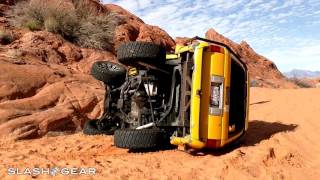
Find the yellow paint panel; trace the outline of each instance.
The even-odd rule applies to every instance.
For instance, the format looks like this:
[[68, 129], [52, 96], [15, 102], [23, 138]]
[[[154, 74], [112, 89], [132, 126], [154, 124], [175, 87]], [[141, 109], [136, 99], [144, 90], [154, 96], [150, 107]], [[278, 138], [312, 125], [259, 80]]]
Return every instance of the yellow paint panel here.
[[221, 53], [211, 53], [211, 61], [213, 61], [213, 63], [211, 65], [211, 75], [224, 76], [224, 59], [225, 55]]
[[202, 78], [201, 91], [202, 93], [201, 98], [201, 102], [200, 109], [201, 107], [200, 122], [200, 129], [201, 129], [200, 133], [200, 137], [203, 141], [204, 140], [208, 139], [208, 118], [209, 110], [210, 90], [210, 79], [211, 75], [210, 74], [212, 53], [207, 51], [204, 51], [203, 55]]
[[193, 47], [191, 45], [189, 46], [176, 45], [175, 50], [175, 54], [178, 54], [189, 51], [189, 52], [193, 52]]
[[[208, 113], [208, 139], [221, 139], [222, 122], [222, 118], [221, 116], [217, 116], [211, 115]], [[224, 59], [225, 55], [221, 53], [211, 53], [211, 57], [210, 72], [209, 78], [214, 75], [219, 76], [224, 76]], [[211, 88], [210, 84], [206, 87]]]
[[226, 143], [228, 139], [229, 129], [229, 112], [224, 112], [223, 114], [222, 121], [222, 125], [221, 129], [222, 127], [221, 136], [221, 144], [222, 146]]
[[221, 116], [215, 116], [209, 115], [208, 124], [208, 139], [220, 139], [221, 137], [221, 128], [222, 124], [221, 123]]
[[228, 52], [225, 48], [224, 51], [225, 52], [224, 67], [224, 104], [222, 121], [222, 125], [221, 140], [221, 145], [223, 145], [226, 141], [228, 139], [229, 125], [229, 105], [227, 105], [227, 89], [230, 88], [231, 70], [231, 59], [229, 51]]
[[199, 130], [200, 112], [200, 95], [197, 93], [201, 91], [201, 86], [202, 80], [201, 82], [202, 67], [203, 47], [207, 46], [209, 44], [205, 43], [200, 43], [195, 50], [194, 57], [194, 69], [192, 77], [191, 101], [192, 107], [191, 105], [190, 119], [191, 117], [190, 124], [190, 129], [191, 139], [199, 140], [199, 134], [200, 134]]
[[166, 57], [167, 60], [176, 59], [180, 57], [176, 54], [167, 54]]

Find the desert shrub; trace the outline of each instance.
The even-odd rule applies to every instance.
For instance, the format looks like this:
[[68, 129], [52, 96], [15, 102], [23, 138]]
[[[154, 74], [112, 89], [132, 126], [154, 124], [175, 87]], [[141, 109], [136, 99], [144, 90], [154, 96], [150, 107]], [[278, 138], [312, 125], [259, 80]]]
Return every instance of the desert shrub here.
[[66, 39], [72, 42], [73, 42], [76, 37], [78, 30], [80, 26], [80, 22], [77, 18], [76, 15], [71, 12], [70, 14], [64, 12], [62, 13], [52, 13], [45, 19], [44, 24], [44, 29], [47, 31], [54, 33], [59, 34]]
[[44, 26], [47, 31], [52, 32], [58, 32], [59, 28], [59, 24], [56, 18], [50, 17], [48, 18], [44, 21]]
[[73, 3], [75, 8], [75, 13], [77, 14], [78, 18], [83, 20], [88, 18], [94, 14], [95, 14], [95, 9], [94, 11], [93, 7], [87, 5], [85, 1], [83, 0], [72, 0]]
[[288, 80], [292, 82], [301, 88], [312, 88], [312, 85], [309, 84], [303, 80], [295, 77], [293, 78], [291, 78]]
[[109, 14], [97, 16], [88, 16], [86, 20], [81, 23], [79, 28], [78, 31], [76, 42], [77, 44], [81, 44], [83, 47], [101, 49], [111, 49], [113, 45], [114, 44], [110, 42], [113, 42], [114, 30], [117, 25], [119, 21], [119, 19], [115, 14], [111, 13], [109, 13]]
[[13, 34], [4, 30], [0, 30], [0, 44], [5, 45], [9, 44], [14, 41], [14, 37]]
[[82, 47], [106, 50], [110, 50], [113, 46], [113, 37], [116, 26], [121, 23], [121, 18], [115, 14], [111, 13], [98, 13], [88, 6], [84, 0], [73, 0], [73, 7], [69, 5], [67, 6], [65, 1], [61, 0], [33, 0], [29, 1], [17, 3], [13, 9], [13, 25], [21, 27], [25, 27], [32, 31], [39, 30], [44, 30], [61, 35], [64, 38]]
[[28, 1], [24, 1], [17, 3], [14, 7], [12, 11], [13, 17], [12, 21], [15, 26], [31, 28], [31, 30], [44, 30], [45, 21], [49, 18], [55, 18], [57, 21], [62, 19], [63, 15], [65, 17], [72, 14], [72, 10], [70, 10], [64, 7], [63, 0], [57, 0], [53, 1], [49, 0], [32, 0]]
[[45, 19], [46, 13], [49, 13], [48, 10], [52, 11], [51, 10], [51, 6], [46, 7], [45, 4], [46, 0], [32, 0], [28, 5], [27, 3], [26, 10], [26, 16], [27, 16], [33, 21], [37, 24], [42, 26]]
[[18, 27], [22, 27], [31, 19], [26, 16], [27, 9], [29, 9], [26, 7], [30, 5], [25, 1], [23, 1], [18, 3], [14, 6], [13, 7], [11, 11], [7, 12], [8, 17], [13, 16], [9, 20], [13, 25]]
[[41, 30], [41, 25], [36, 22], [37, 21], [30, 20], [28, 21], [24, 24], [24, 27], [30, 30], [30, 31], [34, 31]]

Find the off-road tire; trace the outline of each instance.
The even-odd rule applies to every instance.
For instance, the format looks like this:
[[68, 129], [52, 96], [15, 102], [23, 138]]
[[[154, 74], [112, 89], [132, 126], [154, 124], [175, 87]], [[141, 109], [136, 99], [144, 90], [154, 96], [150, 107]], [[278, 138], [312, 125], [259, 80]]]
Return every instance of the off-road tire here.
[[116, 130], [114, 134], [114, 143], [116, 147], [130, 149], [134, 150], [139, 149], [151, 149], [164, 147], [169, 145], [169, 140], [165, 135], [163, 131], [159, 129], [143, 129], [139, 130], [133, 129], [119, 129], [121, 130]]
[[152, 43], [148, 42], [142, 42], [136, 41], [138, 42], [131, 42], [125, 43], [121, 45], [120, 46], [117, 52], [117, 57], [120, 62], [124, 64], [130, 65], [134, 65], [139, 61], [145, 63], [151, 64], [153, 65], [164, 64], [166, 59], [166, 51], [165, 47]]
[[97, 120], [89, 120], [85, 122], [83, 129], [83, 133], [87, 135], [100, 135], [98, 134], [113, 135], [115, 130], [116, 129], [112, 128], [107, 130], [99, 130], [97, 126]]
[[126, 76], [126, 70], [124, 66], [116, 63], [105, 61], [96, 61], [92, 66], [91, 71], [91, 75], [97, 79], [105, 83], [106, 84], [115, 86], [119, 86], [124, 83]]

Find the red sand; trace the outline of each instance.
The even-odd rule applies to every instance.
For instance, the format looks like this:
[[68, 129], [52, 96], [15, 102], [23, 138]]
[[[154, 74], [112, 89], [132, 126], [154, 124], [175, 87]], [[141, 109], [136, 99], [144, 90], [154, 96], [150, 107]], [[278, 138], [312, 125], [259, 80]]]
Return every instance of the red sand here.
[[[8, 176], [6, 170], [10, 167], [30, 168], [35, 167], [96, 167], [98, 172], [95, 176], [56, 176], [55, 179], [317, 179], [320, 174], [320, 152], [319, 133], [320, 125], [319, 121], [320, 113], [320, 89], [275, 89], [251, 88], [250, 123], [249, 131], [241, 141], [241, 147], [231, 148], [221, 151], [203, 153], [201, 156], [194, 156], [178, 150], [171, 150], [147, 153], [130, 153], [126, 150], [120, 149], [113, 146], [113, 136], [86, 136], [81, 133], [70, 135], [53, 136], [52, 134], [39, 139], [19, 141], [0, 140], [0, 179], [31, 179], [31, 176]], [[42, 176], [38, 179], [46, 179], [50, 176]]]

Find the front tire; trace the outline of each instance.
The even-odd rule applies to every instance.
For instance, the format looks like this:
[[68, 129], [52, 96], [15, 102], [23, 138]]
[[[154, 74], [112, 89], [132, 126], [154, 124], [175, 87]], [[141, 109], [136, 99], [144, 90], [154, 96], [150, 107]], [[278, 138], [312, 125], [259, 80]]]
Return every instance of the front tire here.
[[116, 63], [105, 61], [98, 61], [93, 64], [91, 71], [92, 76], [108, 85], [115, 86], [119, 86], [123, 84], [125, 80], [126, 76], [126, 69], [121, 65]]
[[145, 149], [162, 148], [167, 146], [170, 144], [169, 139], [168, 139], [163, 131], [159, 129], [139, 129], [141, 130], [133, 129], [119, 129], [121, 130], [116, 130], [114, 134], [114, 145], [120, 148], [133, 149], [131, 150], [140, 149]]

